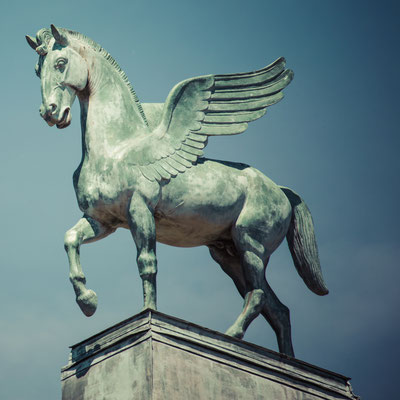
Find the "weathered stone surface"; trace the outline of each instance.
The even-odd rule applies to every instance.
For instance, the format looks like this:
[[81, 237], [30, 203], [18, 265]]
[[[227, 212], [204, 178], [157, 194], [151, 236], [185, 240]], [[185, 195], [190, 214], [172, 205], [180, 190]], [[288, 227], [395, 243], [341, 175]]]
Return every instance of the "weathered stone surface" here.
[[286, 399], [290, 400], [337, 399], [358, 399], [353, 393], [348, 378], [272, 351], [151, 310], [147, 310], [106, 330], [72, 347], [68, 365], [62, 369], [62, 400], [126, 400], [130, 399], [151, 400], [172, 399], [176, 400], [235, 399]]

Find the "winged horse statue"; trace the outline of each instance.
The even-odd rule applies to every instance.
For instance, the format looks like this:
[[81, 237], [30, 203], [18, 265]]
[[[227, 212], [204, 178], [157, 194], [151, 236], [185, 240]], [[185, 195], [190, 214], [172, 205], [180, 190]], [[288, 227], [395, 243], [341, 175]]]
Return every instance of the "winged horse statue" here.
[[81, 111], [82, 159], [73, 176], [77, 200], [84, 216], [65, 234], [65, 245], [70, 267], [69, 277], [75, 291], [77, 303], [86, 316], [91, 316], [97, 308], [97, 297], [94, 291], [86, 288], [86, 279], [80, 264], [80, 246], [106, 237], [121, 227], [129, 229], [137, 248], [137, 263], [143, 286], [144, 308], [156, 309], [156, 276], [157, 270], [156, 241], [178, 247], [207, 246], [212, 257], [233, 280], [244, 301], [242, 312], [225, 334], [241, 339], [251, 321], [261, 313], [271, 325], [276, 334], [280, 352], [293, 357], [289, 311], [277, 297], [265, 280], [265, 270], [271, 255], [286, 237], [296, 269], [310, 290], [319, 295], [328, 294], [321, 271], [311, 215], [303, 200], [290, 189], [278, 186], [259, 171], [247, 165], [203, 158], [203, 150], [212, 136], [240, 134], [247, 129], [248, 123], [262, 117], [269, 106], [278, 102], [283, 96], [282, 90], [292, 81], [293, 72], [285, 67], [285, 60], [280, 58], [270, 65], [257, 71], [246, 73], [201, 76], [182, 81], [171, 90], [164, 104], [141, 104], [125, 74], [108, 52], [83, 34], [51, 25], [51, 29], [40, 29], [35, 38], [27, 36], [28, 44], [40, 55], [35, 72], [41, 80], [42, 105], [39, 113], [49, 125], [64, 129], [71, 123], [71, 105], [78, 96]]

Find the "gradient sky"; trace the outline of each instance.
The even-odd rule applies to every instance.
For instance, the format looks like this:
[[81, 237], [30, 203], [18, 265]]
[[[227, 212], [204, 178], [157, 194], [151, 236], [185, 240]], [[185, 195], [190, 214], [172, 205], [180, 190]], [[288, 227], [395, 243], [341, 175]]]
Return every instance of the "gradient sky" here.
[[[295, 353], [299, 359], [351, 377], [354, 391], [365, 400], [395, 398], [398, 393], [400, 274], [398, 199], [399, 149], [399, 7], [396, 1], [327, 0], [267, 1], [82, 1], [55, 2], [35, 0], [2, 4], [0, 16], [1, 49], [0, 78], [1, 147], [0, 170], [1, 194], [0, 269], [0, 396], [1, 400], [60, 399], [60, 367], [67, 363], [69, 346], [140, 311], [142, 304], [141, 283], [135, 262], [135, 248], [129, 232], [122, 229], [105, 240], [82, 247], [81, 256], [88, 283], [99, 295], [99, 307], [94, 317], [85, 318], [75, 303], [62, 242], [65, 233], [80, 217], [71, 177], [81, 158], [78, 104], [73, 107], [73, 122], [67, 130], [50, 129], [39, 116], [40, 84], [33, 71], [38, 56], [25, 44], [25, 33], [34, 36], [39, 29], [53, 24], [82, 32], [102, 45], [121, 64], [142, 102], [162, 102], [176, 83], [189, 77], [213, 73], [233, 73], [258, 69], [284, 55], [295, 74], [282, 102], [270, 108], [266, 116], [250, 125], [244, 134], [234, 137], [209, 139], [206, 157], [245, 162], [255, 166], [279, 184], [291, 187], [303, 196], [313, 214], [323, 270], [330, 294], [322, 299], [309, 291], [296, 273], [285, 242], [272, 257], [267, 272], [268, 282], [291, 311]], [[241, 310], [242, 301], [232, 282], [211, 259], [206, 248], [180, 249], [159, 245], [158, 303], [160, 311], [223, 332], [229, 327]], [[262, 318], [256, 319], [244, 339], [277, 351], [275, 335]]]

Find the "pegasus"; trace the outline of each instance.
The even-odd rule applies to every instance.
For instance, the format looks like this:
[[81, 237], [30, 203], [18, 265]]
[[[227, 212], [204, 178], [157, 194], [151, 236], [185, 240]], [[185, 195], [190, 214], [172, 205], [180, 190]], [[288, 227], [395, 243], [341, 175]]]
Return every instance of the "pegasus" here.
[[91, 39], [79, 33], [51, 25], [51, 29], [40, 29], [35, 38], [26, 36], [28, 43], [40, 56], [35, 70], [41, 81], [42, 104], [39, 113], [49, 125], [64, 129], [71, 123], [71, 107], [76, 97], [81, 105], [82, 159], [72, 177], [78, 203], [84, 216], [65, 234], [65, 245], [70, 267], [69, 277], [76, 295], [76, 301], [86, 316], [92, 316], [97, 307], [97, 297], [94, 291], [86, 287], [86, 279], [80, 263], [80, 246], [104, 238], [119, 228], [129, 228], [137, 249], [137, 264], [143, 285], [144, 308], [156, 309], [156, 276], [157, 272], [156, 241], [178, 247], [207, 246], [212, 257], [232, 279], [244, 300], [242, 311], [226, 333], [241, 340], [250, 323], [261, 313], [276, 333], [280, 352], [293, 357], [289, 310], [279, 300], [266, 281], [265, 270], [271, 255], [286, 237], [296, 269], [310, 290], [321, 296], [328, 293], [321, 271], [311, 214], [302, 199], [291, 190], [277, 185], [259, 171], [245, 164], [207, 159], [202, 156], [209, 137], [220, 135], [228, 136], [244, 132], [250, 122], [262, 117], [269, 106], [281, 100], [284, 89], [293, 78], [293, 72], [285, 67], [285, 59], [281, 58], [263, 69], [247, 73], [202, 76], [182, 81], [173, 88], [163, 104], [141, 104], [126, 76], [109, 53]]

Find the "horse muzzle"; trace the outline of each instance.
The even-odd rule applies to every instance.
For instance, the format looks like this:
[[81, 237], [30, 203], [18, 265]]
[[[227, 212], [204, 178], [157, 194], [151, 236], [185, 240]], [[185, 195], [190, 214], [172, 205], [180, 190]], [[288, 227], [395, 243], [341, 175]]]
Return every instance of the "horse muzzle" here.
[[65, 107], [63, 111], [60, 113], [58, 108], [56, 104], [53, 103], [46, 106], [42, 104], [39, 111], [42, 118], [46, 121], [49, 126], [57, 125], [57, 128], [62, 129], [70, 125], [71, 121], [71, 112], [70, 107]]

